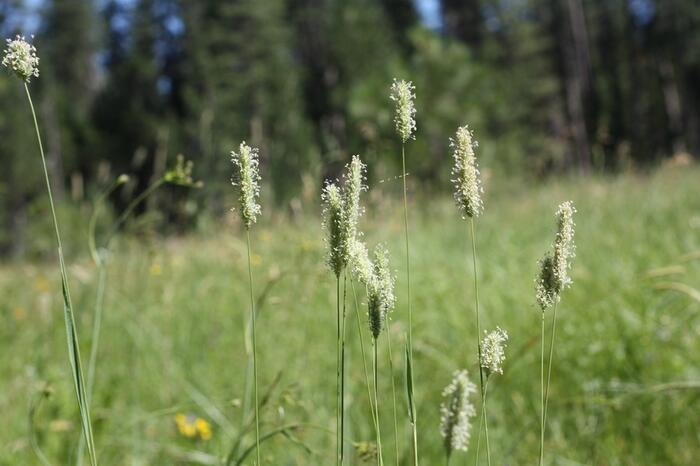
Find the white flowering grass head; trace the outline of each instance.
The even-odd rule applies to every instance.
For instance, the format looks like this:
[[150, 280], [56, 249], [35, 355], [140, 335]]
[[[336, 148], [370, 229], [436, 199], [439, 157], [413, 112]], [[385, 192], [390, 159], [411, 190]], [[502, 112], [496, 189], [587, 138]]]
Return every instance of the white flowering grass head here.
[[415, 137], [416, 125], [415, 116], [416, 112], [415, 105], [415, 88], [412, 82], [394, 78], [390, 91], [390, 98], [395, 104], [395, 112], [394, 121], [396, 130], [403, 143]]
[[349, 263], [353, 276], [368, 288], [374, 279], [374, 265], [370, 259], [366, 245], [362, 241], [355, 239], [350, 246], [350, 259]]
[[358, 230], [359, 220], [363, 212], [360, 203], [360, 196], [362, 191], [366, 190], [365, 179], [365, 174], [366, 166], [360, 159], [359, 155], [355, 155], [346, 167], [346, 171], [343, 175], [342, 205], [343, 210], [341, 220], [341, 243], [343, 259], [346, 263], [350, 260], [351, 248], [355, 239], [359, 237]]
[[503, 374], [503, 364], [505, 360], [505, 350], [508, 337], [507, 332], [498, 327], [490, 333], [486, 333], [481, 343], [481, 367], [485, 370], [487, 377], [494, 373]]
[[450, 138], [450, 146], [453, 151], [454, 166], [452, 170], [453, 182], [455, 189], [454, 197], [461, 212], [463, 217], [478, 217], [483, 211], [483, 203], [482, 196], [483, 190], [480, 178], [480, 174], [475, 154], [475, 149], [479, 144], [474, 140], [472, 131], [466, 125], [458, 128], [454, 138]]
[[559, 292], [572, 284], [572, 280], [569, 275], [569, 271], [571, 267], [571, 261], [575, 255], [574, 233], [575, 225], [573, 218], [576, 210], [571, 200], [560, 204], [556, 213], [557, 225], [557, 231], [554, 243], [554, 274]]
[[338, 186], [334, 183], [327, 183], [324, 187], [322, 194], [323, 214], [323, 220], [326, 233], [325, 241], [328, 249], [327, 263], [336, 276], [339, 277], [346, 263], [343, 247], [342, 232], [343, 201], [341, 192]]
[[384, 328], [390, 312], [394, 307], [395, 303], [394, 286], [394, 279], [391, 272], [388, 252], [383, 246], [379, 245], [374, 249], [374, 261], [372, 265], [372, 274], [367, 285], [368, 305], [368, 319], [370, 329], [375, 340], [377, 339]]
[[352, 244], [349, 264], [354, 277], [366, 287], [368, 307], [368, 322], [373, 338], [377, 339], [384, 328], [389, 314], [395, 305], [394, 280], [390, 267], [389, 254], [384, 246], [378, 244], [373, 253], [373, 260], [371, 260], [366, 246], [362, 241], [355, 239]]
[[536, 283], [536, 298], [538, 303], [543, 311], [558, 302], [560, 298], [561, 291], [572, 284], [572, 280], [569, 274], [572, 259], [575, 255], [574, 233], [575, 227], [573, 216], [576, 212], [572, 202], [568, 201], [559, 205], [556, 215], [557, 223], [557, 230], [553, 246], [553, 253], [547, 252], [540, 262], [540, 271]]
[[543, 258], [539, 261], [540, 271], [536, 283], [536, 299], [542, 311], [546, 310], [559, 301], [559, 294], [557, 290], [554, 267], [554, 259], [551, 253], [547, 252]]
[[3, 55], [2, 64], [16, 74], [19, 78], [28, 83], [32, 77], [39, 77], [39, 58], [36, 53], [36, 49], [33, 45], [26, 41], [23, 36], [18, 35], [13, 39], [6, 39], [6, 48]]
[[260, 192], [259, 181], [260, 183], [258, 153], [258, 149], [248, 146], [244, 141], [240, 144], [238, 152], [231, 151], [231, 159], [234, 166], [234, 174], [232, 180], [232, 185], [238, 189], [240, 207], [239, 208], [242, 219], [248, 230], [256, 221], [261, 212], [261, 208], [258, 202]]
[[471, 434], [471, 423], [470, 419], [476, 415], [475, 408], [470, 399], [470, 395], [476, 392], [476, 385], [470, 381], [466, 370], [459, 370], [454, 373], [453, 379], [442, 393], [444, 400], [440, 407], [441, 415], [440, 431], [444, 441], [444, 445], [448, 458], [453, 451], [467, 451]]

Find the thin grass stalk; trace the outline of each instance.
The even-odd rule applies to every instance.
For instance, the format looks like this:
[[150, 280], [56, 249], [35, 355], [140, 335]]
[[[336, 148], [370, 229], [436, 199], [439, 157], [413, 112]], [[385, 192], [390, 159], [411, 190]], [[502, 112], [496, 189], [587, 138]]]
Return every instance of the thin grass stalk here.
[[483, 371], [481, 367], [481, 361], [482, 357], [481, 352], [481, 344], [480, 313], [477, 266], [477, 254], [476, 239], [473, 216], [470, 220], [470, 224], [472, 248], [472, 258], [474, 278], [475, 306], [477, 337], [477, 348], [479, 364], [480, 386], [481, 395], [484, 396], [484, 388]]
[[400, 457], [399, 450], [398, 429], [397, 414], [396, 397], [396, 393], [394, 375], [395, 375], [392, 354], [391, 337], [389, 329], [388, 327], [386, 333], [387, 338], [388, 352], [388, 358], [389, 362], [390, 370], [392, 393], [394, 432], [395, 453], [396, 465], [398, 466]]
[[547, 379], [544, 392], [543, 436], [546, 432], [546, 425], [548, 405], [548, 399], [551, 377], [552, 368], [553, 362], [554, 348], [556, 328], [558, 301], [554, 303], [553, 317], [550, 346], [548, 366], [547, 372]]
[[541, 362], [540, 366], [541, 390], [541, 425], [539, 466], [543, 466], [544, 450], [544, 439], [545, 407], [545, 395], [544, 372], [544, 362], [545, 346], [544, 342], [545, 336], [545, 314], [543, 309], [541, 319]]
[[482, 409], [480, 415], [479, 426], [479, 430], [477, 438], [477, 445], [475, 461], [475, 465], [479, 465], [480, 453], [480, 448], [482, 435], [482, 431], [484, 423], [484, 419], [483, 402], [482, 403]]
[[355, 307], [355, 311], [359, 338], [364, 372], [371, 413], [373, 422], [375, 422], [375, 409], [372, 396], [370, 384], [369, 372], [367, 367], [365, 347], [364, 346], [364, 341], [362, 329], [363, 327], [360, 320], [359, 304], [353, 280], [351, 280], [351, 287], [353, 292]]
[[487, 406], [487, 396], [488, 380], [487, 376], [486, 382], [484, 388], [482, 408], [482, 417], [484, 424], [485, 436], [486, 440], [487, 462], [488, 465], [491, 466], [490, 446], [489, 439], [488, 427]]
[[379, 418], [378, 401], [378, 341], [376, 338], [374, 341], [374, 378], [374, 403], [376, 408], [375, 415], [375, 430], [376, 434], [377, 456], [377, 462], [378, 466], [383, 466], [383, 462], [381, 438]]
[[345, 336], [346, 314], [347, 277], [344, 273], [343, 286], [343, 298], [341, 326], [341, 380], [340, 403], [340, 463], [342, 466], [344, 459], [344, 443], [345, 421], [344, 401], [345, 399]]
[[246, 228], [247, 252], [247, 256], [249, 280], [252, 332], [253, 358], [254, 399], [255, 424], [256, 440], [256, 451], [257, 465], [260, 466], [260, 445], [259, 415], [258, 392], [257, 356], [256, 333], [256, 320], [253, 287], [252, 267], [251, 258], [251, 251], [250, 230]]
[[340, 276], [336, 275], [336, 322], [337, 326], [336, 339], [336, 464], [340, 466], [341, 458], [340, 449], [341, 449], [340, 442], [341, 392], [340, 384], [341, 374], [340, 376], [341, 366], [340, 357], [341, 351], [341, 319], [340, 296]]
[[[480, 393], [482, 401], [482, 407], [485, 402], [485, 389], [483, 377], [483, 370], [481, 366], [481, 359], [482, 361], [481, 347], [480, 308], [477, 263], [477, 256], [476, 235], [473, 217], [470, 217], [470, 226], [472, 253], [472, 262], [474, 278], [475, 313], [476, 317], [476, 328], [477, 338], [476, 336], [479, 373], [480, 389]], [[479, 431], [477, 443], [476, 461], [478, 464], [480, 449], [482, 426], [480, 421]]]
[[81, 418], [82, 429], [86, 439], [89, 457], [92, 466], [97, 466], [97, 459], [95, 451], [92, 429], [89, 410], [89, 405], [86, 394], [81, 362], [78, 335], [65, 267], [62, 244], [58, 224], [48, 171], [35, 110], [27, 84], [25, 83], [25, 89], [32, 115], [40, 151], [45, 180], [52, 216], [58, 248], [59, 263], [62, 282], [62, 290], [64, 305], [64, 317], [67, 334], [67, 343], [74, 384]]
[[[412, 317], [411, 294], [410, 265], [410, 247], [408, 223], [407, 192], [405, 150], [405, 143], [402, 142], [402, 170], [404, 221], [407, 285], [408, 327], [408, 355], [410, 367], [414, 368], [413, 360], [412, 339]], [[414, 466], [418, 465], [417, 421], [414, 402], [411, 402], [409, 407], [413, 437], [413, 445]], [[413, 375], [412, 371], [407, 381], [411, 393], [414, 393], [414, 386]]]

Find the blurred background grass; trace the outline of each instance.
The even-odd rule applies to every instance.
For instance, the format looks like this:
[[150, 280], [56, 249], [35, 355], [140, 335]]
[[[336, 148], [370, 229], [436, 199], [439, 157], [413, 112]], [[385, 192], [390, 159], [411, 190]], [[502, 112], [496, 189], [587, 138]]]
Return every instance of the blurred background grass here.
[[[577, 207], [577, 254], [572, 273], [575, 285], [563, 295], [550, 406], [547, 451], [552, 464], [638, 465], [643, 464], [693, 465], [700, 455], [699, 352], [700, 204], [697, 167], [666, 167], [650, 175], [557, 179], [536, 187], [488, 181], [486, 212], [477, 225], [484, 328], [503, 327], [510, 333], [506, 370], [490, 386], [491, 444], [495, 464], [532, 464], [539, 447], [539, 312], [534, 303], [533, 282], [539, 258], [555, 231], [553, 212], [560, 201], [572, 199]], [[245, 247], [238, 224], [231, 218], [206, 221], [201, 230], [183, 237], [158, 238], [137, 223], [113, 246], [93, 406], [94, 425], [101, 464], [202, 464], [227, 452], [238, 424], [245, 371], [243, 332], [248, 310]], [[298, 421], [310, 426], [293, 434], [311, 450], [281, 437], [265, 443], [264, 454], [267, 464], [328, 464], [332, 461], [332, 434], [319, 429], [335, 428], [334, 278], [323, 264], [324, 252], [318, 216], [309, 213], [294, 219], [267, 213], [253, 232], [254, 271], [260, 308], [259, 343], [262, 393], [280, 377], [263, 412], [264, 429]], [[80, 427], [65, 359], [65, 335], [59, 312], [58, 277], [53, 262], [25, 261], [3, 264], [0, 270], [0, 410], [5, 428], [0, 431], [0, 465], [36, 464], [27, 423], [30, 404], [47, 384], [52, 392], [34, 417], [37, 440], [54, 464], [69, 464], [74, 456]], [[438, 430], [440, 394], [455, 369], [465, 367], [476, 374], [468, 233], [450, 198], [415, 195], [411, 210], [417, 399], [423, 464], [442, 464], [443, 452]], [[387, 240], [395, 267], [402, 271], [402, 220], [396, 180], [371, 186], [362, 225], [370, 244]], [[75, 241], [71, 249], [70, 272], [84, 355], [88, 349], [97, 274], [87, 252], [86, 242]], [[357, 443], [373, 438], [357, 338], [354, 314], [349, 315], [349, 438]], [[174, 420], [176, 413], [194, 414], [212, 423], [213, 437], [208, 441], [188, 439], [178, 433]], [[404, 274], [398, 273], [398, 305], [391, 322], [395, 360], [401, 366], [406, 316]], [[381, 370], [380, 392], [387, 465], [393, 461], [389, 371]], [[61, 215], [73, 238], [85, 238], [86, 216], [68, 212]], [[409, 462], [409, 431], [404, 429], [399, 443], [404, 465]]]

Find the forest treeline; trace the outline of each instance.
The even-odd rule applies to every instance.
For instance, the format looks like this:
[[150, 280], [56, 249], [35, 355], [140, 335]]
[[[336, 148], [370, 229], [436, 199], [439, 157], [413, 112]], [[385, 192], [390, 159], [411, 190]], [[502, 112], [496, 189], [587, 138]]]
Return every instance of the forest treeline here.
[[[416, 84], [418, 136], [407, 155], [414, 185], [448, 186], [449, 138], [458, 125], [467, 123], [476, 131], [483, 167], [536, 176], [562, 171], [620, 170], [632, 166], [648, 166], [676, 154], [700, 154], [700, 3], [695, 0], [367, 0], [43, 0], [39, 2], [7, 1], [0, 4], [0, 30], [4, 37], [33, 33], [40, 58], [41, 77], [32, 82], [49, 162], [58, 198], [90, 199], [121, 172], [135, 175], [125, 197], [142, 190], [181, 153], [195, 162], [195, 176], [206, 184], [195, 196], [206, 209], [223, 210], [230, 169], [229, 152], [243, 139], [260, 149], [267, 194], [281, 204], [318, 194], [323, 179], [335, 177], [353, 153], [361, 153], [376, 176], [394, 177], [400, 172], [388, 93], [393, 77], [411, 80]], [[33, 131], [22, 87], [6, 72], [0, 78], [0, 158], [1, 250], [10, 251], [18, 244], [30, 209], [43, 200]]]

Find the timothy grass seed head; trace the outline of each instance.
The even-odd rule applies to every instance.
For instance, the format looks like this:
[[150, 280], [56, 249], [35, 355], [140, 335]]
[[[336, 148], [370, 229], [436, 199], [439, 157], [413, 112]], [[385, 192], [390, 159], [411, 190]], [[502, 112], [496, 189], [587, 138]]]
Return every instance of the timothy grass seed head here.
[[575, 227], [573, 216], [577, 211], [570, 200], [560, 204], [556, 213], [557, 225], [557, 231], [554, 243], [554, 276], [556, 280], [559, 291], [571, 285], [572, 281], [568, 273], [571, 266], [571, 261], [575, 255], [574, 233]]
[[327, 245], [328, 251], [327, 264], [338, 278], [346, 264], [346, 256], [344, 253], [342, 234], [343, 220], [343, 199], [339, 187], [334, 183], [327, 183], [324, 187], [322, 194], [323, 214], [323, 219], [326, 232], [326, 236], [325, 240]]
[[415, 98], [415, 88], [411, 81], [399, 80], [395, 78], [391, 86], [390, 93], [390, 98], [395, 104], [395, 112], [394, 121], [396, 129], [403, 143], [414, 137], [416, 129], [416, 124], [415, 117], [416, 111], [414, 102]]
[[361, 283], [368, 287], [374, 279], [374, 265], [370, 259], [366, 245], [361, 240], [353, 240], [350, 246], [350, 259], [348, 263], [350, 266], [353, 276]]
[[346, 173], [343, 175], [344, 183], [342, 195], [342, 209], [340, 239], [342, 251], [343, 259], [345, 263], [349, 262], [354, 241], [358, 238], [358, 227], [359, 219], [363, 212], [360, 203], [360, 196], [362, 191], [366, 189], [365, 184], [365, 173], [366, 167], [361, 160], [359, 155], [355, 155], [346, 167]]
[[352, 243], [350, 264], [354, 276], [366, 286], [368, 305], [368, 317], [369, 327], [373, 337], [377, 339], [384, 327], [390, 311], [395, 307], [394, 284], [394, 279], [390, 269], [389, 254], [385, 247], [380, 245], [375, 248], [373, 255], [374, 262], [370, 259], [366, 246], [360, 240], [356, 240]]
[[373, 274], [367, 288], [368, 290], [368, 304], [369, 326], [375, 340], [377, 339], [385, 326], [390, 312], [394, 307], [395, 303], [394, 286], [394, 279], [390, 269], [389, 256], [388, 252], [383, 246], [379, 245], [374, 249], [374, 255]]
[[258, 149], [249, 146], [243, 141], [240, 145], [239, 152], [231, 151], [231, 159], [234, 166], [234, 174], [232, 180], [232, 185], [238, 189], [241, 216], [247, 229], [249, 229], [256, 221], [261, 212], [261, 206], [257, 203], [260, 192], [259, 183], [260, 181], [258, 155]]
[[574, 233], [575, 225], [572, 216], [577, 212], [572, 202], [568, 201], [560, 204], [556, 213], [557, 229], [553, 246], [553, 253], [547, 252], [540, 262], [540, 271], [536, 283], [536, 298], [543, 311], [559, 301], [561, 291], [571, 285], [572, 281], [569, 275], [572, 259], [575, 255]]
[[444, 441], [444, 445], [448, 458], [454, 450], [467, 451], [471, 433], [470, 418], [474, 417], [476, 413], [474, 406], [470, 399], [470, 395], [476, 391], [476, 386], [470, 381], [466, 370], [459, 370], [454, 373], [452, 382], [443, 390], [444, 400], [440, 407], [441, 415], [440, 431]]
[[560, 299], [555, 277], [555, 272], [554, 259], [551, 253], [547, 252], [544, 257], [540, 260], [540, 271], [536, 283], [536, 299], [543, 312]]
[[498, 327], [491, 332], [486, 334], [482, 340], [481, 345], [481, 359], [480, 366], [486, 370], [487, 377], [493, 373], [503, 374], [503, 370], [502, 366], [505, 359], [505, 349], [508, 338], [507, 332]]
[[24, 36], [17, 35], [14, 39], [6, 39], [6, 47], [3, 57], [2, 64], [13, 72], [25, 82], [29, 82], [32, 76], [39, 77], [39, 58], [36, 53], [36, 48], [31, 44], [25, 40]]
[[478, 144], [473, 138], [473, 133], [466, 125], [458, 128], [455, 137], [450, 139], [450, 145], [453, 150], [454, 165], [452, 170], [453, 180], [455, 188], [454, 196], [459, 208], [462, 212], [463, 217], [477, 217], [483, 212], [483, 201], [481, 195], [483, 191], [480, 179], [480, 175], [474, 151]]

